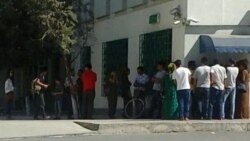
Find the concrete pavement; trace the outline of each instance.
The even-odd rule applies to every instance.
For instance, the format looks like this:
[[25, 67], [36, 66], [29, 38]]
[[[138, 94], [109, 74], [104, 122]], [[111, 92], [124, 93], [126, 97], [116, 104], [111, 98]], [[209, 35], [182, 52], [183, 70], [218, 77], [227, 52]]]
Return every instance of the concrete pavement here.
[[45, 121], [39, 120], [35, 121], [29, 120], [25, 120], [19, 121], [11, 120], [9, 121], [0, 121], [0, 139], [7, 138], [18, 138], [35, 137], [40, 136], [44, 137], [45, 136], [64, 135], [84, 134], [85, 134], [93, 132], [80, 126], [76, 124], [72, 121], [64, 120], [57, 121], [53, 120], [43, 120]]
[[92, 130], [92, 131], [96, 131], [101, 134], [138, 134], [145, 133], [143, 134], [158, 133], [179, 132], [186, 132], [207, 131], [250, 131], [250, 120], [199, 120], [181, 121], [171, 120], [173, 121], [161, 120], [91, 120], [87, 121], [74, 121], [85, 128]]
[[90, 135], [110, 135], [133, 134], [144, 134], [161, 133], [184, 132], [206, 132], [229, 131], [238, 131], [243, 132], [250, 131], [250, 120], [199, 120], [181, 121], [171, 120], [173, 121], [161, 120], [132, 120], [119, 119], [115, 120], [35, 120], [4, 120], [0, 121], [0, 139], [13, 138], [18, 138], [41, 137], [54, 136], [77, 135], [81, 134]]

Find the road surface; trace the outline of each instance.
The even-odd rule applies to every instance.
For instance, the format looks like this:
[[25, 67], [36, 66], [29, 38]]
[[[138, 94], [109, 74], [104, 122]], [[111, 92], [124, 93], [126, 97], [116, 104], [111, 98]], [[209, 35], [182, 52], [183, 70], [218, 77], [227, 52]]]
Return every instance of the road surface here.
[[137, 135], [89, 135], [69, 136], [63, 136], [45, 137], [35, 138], [15, 139], [4, 139], [2, 140], [24, 141], [249, 141], [250, 139], [250, 132], [192, 132], [194, 133], [191, 132], [187, 133], [178, 133], [158, 134]]

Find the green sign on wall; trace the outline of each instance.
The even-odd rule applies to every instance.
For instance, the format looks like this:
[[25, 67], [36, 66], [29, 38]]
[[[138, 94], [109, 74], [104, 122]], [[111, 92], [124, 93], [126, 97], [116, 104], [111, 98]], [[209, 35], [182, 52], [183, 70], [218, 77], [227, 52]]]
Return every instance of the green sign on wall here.
[[160, 22], [160, 14], [158, 13], [156, 14], [152, 14], [154, 15], [149, 16], [149, 24], [155, 24]]

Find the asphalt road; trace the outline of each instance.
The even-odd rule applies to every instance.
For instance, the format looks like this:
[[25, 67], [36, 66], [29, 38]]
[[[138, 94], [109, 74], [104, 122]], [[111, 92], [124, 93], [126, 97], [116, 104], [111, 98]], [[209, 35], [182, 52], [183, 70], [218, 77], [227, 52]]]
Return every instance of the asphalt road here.
[[6, 140], [11, 141], [9, 140], [18, 141], [183, 141], [234, 141], [249, 141], [250, 139], [250, 132], [214, 132], [196, 132], [192, 133], [188, 132], [190, 133], [178, 133], [158, 134], [137, 135], [89, 135], [71, 136], [67, 136], [65, 137], [61, 136], [49, 137], [35, 138], [15, 139], [3, 139], [4, 141]]

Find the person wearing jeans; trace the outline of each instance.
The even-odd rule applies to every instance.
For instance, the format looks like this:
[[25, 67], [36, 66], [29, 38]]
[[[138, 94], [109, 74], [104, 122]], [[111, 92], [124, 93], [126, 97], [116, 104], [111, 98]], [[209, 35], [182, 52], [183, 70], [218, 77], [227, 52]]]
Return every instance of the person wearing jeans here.
[[173, 77], [172, 78], [177, 85], [177, 96], [179, 107], [179, 116], [180, 120], [188, 120], [189, 116], [189, 109], [190, 101], [190, 97], [191, 85], [190, 87], [191, 74], [190, 70], [181, 66], [181, 62], [182, 61], [178, 60], [174, 62], [177, 68], [173, 73]]
[[202, 65], [196, 69], [193, 76], [194, 80], [194, 84], [196, 88], [194, 92], [195, 94], [195, 96], [198, 102], [199, 114], [201, 115], [199, 115], [201, 119], [207, 119], [208, 117], [209, 102], [210, 88], [211, 83], [210, 80], [210, 71], [211, 69], [207, 64], [208, 61], [206, 57], [204, 57], [201, 59], [201, 63]]
[[223, 114], [224, 92], [223, 94], [225, 87], [225, 81], [227, 77], [226, 73], [226, 69], [222, 66], [220, 65], [218, 60], [216, 58], [215, 60], [215, 65], [211, 67], [211, 86], [210, 99], [209, 114], [209, 118], [212, 119], [212, 118], [221, 119], [221, 120], [224, 119]]
[[234, 119], [235, 107], [236, 88], [236, 81], [239, 71], [239, 70], [235, 65], [235, 61], [233, 59], [229, 59], [229, 66], [227, 68], [227, 77], [225, 85], [226, 85], [223, 102], [222, 109], [223, 109], [222, 116], [224, 119], [225, 117], [225, 104], [228, 99], [230, 103], [229, 106], [229, 114], [228, 114], [230, 119]]
[[182, 120], [185, 116], [186, 120], [189, 116], [189, 109], [190, 105], [189, 107], [190, 97], [190, 89], [185, 89], [187, 90], [178, 90], [177, 92], [177, 96], [179, 107], [179, 115]]
[[223, 119], [222, 111], [223, 107], [223, 101], [224, 99], [223, 90], [222, 90], [212, 87], [210, 91], [210, 97], [209, 112], [209, 119], [213, 119], [214, 118], [219, 119]]

